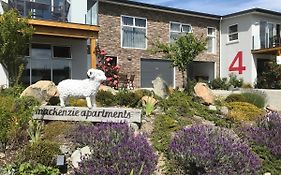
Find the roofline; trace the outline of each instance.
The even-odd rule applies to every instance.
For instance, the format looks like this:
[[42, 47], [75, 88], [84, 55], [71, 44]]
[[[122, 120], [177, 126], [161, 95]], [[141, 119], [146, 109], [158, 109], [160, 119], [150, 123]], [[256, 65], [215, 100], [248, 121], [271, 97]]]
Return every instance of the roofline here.
[[145, 3], [132, 1], [128, 0], [100, 0], [98, 1], [108, 3], [122, 5], [139, 8], [154, 10], [165, 12], [173, 13], [182, 15], [186, 15], [191, 16], [204, 18], [216, 20], [220, 20], [221, 16], [212, 14], [205, 13], [192, 11], [188, 10], [180, 9], [169, 7], [162, 6], [158, 5], [154, 5]]
[[222, 16], [224, 18], [229, 18], [239, 16], [248, 14], [253, 13], [260, 13], [267, 14], [275, 16], [277, 16], [281, 17], [281, 12], [274, 11], [261, 8], [252, 8], [250, 9], [249, 9], [237, 12]]

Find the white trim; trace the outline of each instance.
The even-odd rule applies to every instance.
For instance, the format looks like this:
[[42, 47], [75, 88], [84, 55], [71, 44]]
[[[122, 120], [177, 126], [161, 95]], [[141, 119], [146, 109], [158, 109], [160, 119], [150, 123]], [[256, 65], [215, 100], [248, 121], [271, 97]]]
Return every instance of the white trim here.
[[[231, 43], [239, 40], [239, 27], [238, 23], [236, 23], [234, 24], [228, 25], [227, 32], [227, 37], [228, 39], [227, 38], [228, 43]], [[234, 26], [237, 25], [237, 32], [230, 33], [229, 28], [233, 26]], [[237, 39], [233, 40], [230, 40], [229, 35], [234, 35], [237, 34]]]
[[[216, 44], [216, 37], [217, 39], [216, 34], [217, 32], [215, 27], [208, 27], [207, 25], [207, 37], [208, 39], [211, 38], [213, 39], [212, 47], [212, 51], [210, 53], [208, 50], [208, 44], [207, 47], [207, 51], [206, 52], [210, 54], [216, 54], [217, 49], [216, 46], [217, 42]], [[210, 36], [208, 32], [209, 30], [210, 29], [214, 29], [214, 33], [211, 35]]]
[[176, 67], [173, 67], [174, 74], [173, 72], [174, 75], [173, 78], [173, 87], [175, 90], [176, 86]]
[[[148, 46], [147, 35], [148, 31], [147, 33], [148, 28], [147, 25], [148, 25], [147, 18], [134, 16], [122, 15], [120, 17], [120, 32], [121, 34], [120, 47], [126, 49], [132, 49], [147, 50]], [[124, 25], [124, 26], [129, 27], [136, 28], [145, 29], [145, 48], [129, 47], [124, 47], [123, 45], [123, 23], [122, 18], [125, 17], [133, 18], [133, 26], [129, 25]], [[136, 17], [138, 19], [142, 19], [146, 21], [145, 27], [135, 26], [135, 21]]]

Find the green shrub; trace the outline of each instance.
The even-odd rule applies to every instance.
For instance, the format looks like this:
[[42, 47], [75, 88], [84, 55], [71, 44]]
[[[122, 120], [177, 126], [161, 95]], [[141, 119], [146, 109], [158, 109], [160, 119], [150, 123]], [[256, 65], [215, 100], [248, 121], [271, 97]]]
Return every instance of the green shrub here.
[[245, 98], [245, 102], [251, 103], [252, 104], [258, 107], [259, 108], [263, 108], [265, 105], [266, 101], [266, 97], [262, 94], [255, 92], [248, 92], [246, 93], [242, 93], [241, 95]]
[[41, 164], [32, 164], [25, 162], [27, 163], [25, 163], [18, 165], [12, 165], [5, 168], [4, 171], [0, 172], [1, 173], [8, 175], [12, 174], [11, 173], [9, 172], [14, 172], [13, 174], [20, 175], [58, 175], [60, 174], [59, 169], [58, 169], [51, 167], [45, 166]]
[[140, 101], [141, 97], [140, 97], [133, 92], [129, 91], [125, 91], [127, 90], [123, 91], [119, 91], [116, 95], [117, 104], [120, 106], [132, 107], [133, 108], [138, 106], [138, 102]]
[[71, 98], [69, 100], [69, 104], [70, 106], [83, 107], [87, 107], [87, 103], [85, 99], [81, 99]]
[[11, 112], [4, 110], [6, 109], [1, 109], [0, 112], [0, 150], [6, 151], [5, 150], [7, 145], [10, 137], [9, 138], [9, 133], [11, 125], [11, 124], [12, 119]]
[[28, 162], [34, 164], [40, 163], [46, 166], [50, 166], [52, 165], [55, 158], [60, 152], [59, 146], [57, 143], [46, 140], [42, 140], [44, 141], [39, 141], [35, 143], [26, 145], [21, 153], [19, 158], [19, 162], [23, 163], [24, 162]]
[[253, 121], [255, 120], [263, 114], [263, 111], [255, 106], [255, 105], [249, 103], [243, 102], [231, 102], [227, 104], [227, 106], [230, 110], [229, 115], [230, 119], [234, 121], [235, 122], [241, 123], [242, 122]]
[[106, 106], [104, 107], [110, 106], [114, 106], [116, 105], [116, 101], [115, 97], [111, 92], [107, 91], [100, 90], [100, 92], [99, 90], [96, 96], [96, 99], [97, 103], [101, 106]]
[[230, 94], [230, 95], [226, 97], [225, 101], [228, 102], [245, 102], [246, 100], [246, 98], [241, 94]]
[[275, 62], [268, 62], [263, 65], [263, 69], [264, 69], [261, 74], [259, 74], [257, 78], [257, 82], [256, 86], [257, 88], [268, 89], [280, 89], [281, 87], [281, 79], [280, 81], [281, 73], [281, 66], [279, 65]]
[[154, 92], [146, 89], [138, 89], [133, 92], [140, 98], [142, 98], [144, 96], [150, 96], [154, 95]]
[[44, 128], [43, 133], [43, 138], [49, 140], [59, 142], [61, 141], [56, 138], [61, 135], [66, 135], [71, 132], [74, 127], [74, 124], [69, 122], [57, 121], [54, 121], [47, 123]]
[[243, 86], [242, 84], [241, 88], [248, 89], [252, 89], [253, 88], [252, 84], [248, 83], [243, 83]]
[[234, 74], [230, 74], [229, 77], [229, 79], [228, 84], [234, 86], [232, 87], [236, 87], [240, 88], [243, 84], [243, 82], [244, 82], [242, 78], [238, 79], [237, 77], [238, 76]]
[[2, 95], [7, 96], [15, 97], [19, 97], [21, 93], [22, 93], [25, 88], [24, 86], [20, 85], [16, 85], [5, 89], [2, 91], [1, 92]]
[[229, 84], [227, 82], [227, 78], [221, 78], [223, 79], [217, 78], [215, 79], [212, 81], [211, 80], [210, 87], [213, 89], [215, 89], [228, 90], [229, 86]]

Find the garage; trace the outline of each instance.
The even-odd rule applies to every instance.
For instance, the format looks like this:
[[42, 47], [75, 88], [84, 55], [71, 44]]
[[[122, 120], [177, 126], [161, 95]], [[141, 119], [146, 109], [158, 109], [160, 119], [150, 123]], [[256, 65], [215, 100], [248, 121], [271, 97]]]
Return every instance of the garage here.
[[141, 61], [141, 87], [144, 88], [152, 88], [152, 81], [158, 77], [158, 76], [162, 78], [167, 84], [169, 86], [174, 86], [174, 69], [172, 66], [171, 61], [167, 60], [159, 59], [146, 59], [142, 58]]

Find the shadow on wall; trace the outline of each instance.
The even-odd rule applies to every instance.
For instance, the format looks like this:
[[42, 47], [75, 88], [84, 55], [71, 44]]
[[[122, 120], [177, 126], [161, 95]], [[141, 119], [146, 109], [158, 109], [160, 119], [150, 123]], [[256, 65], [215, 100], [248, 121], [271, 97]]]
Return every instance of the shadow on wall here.
[[9, 85], [8, 73], [2, 65], [0, 63], [0, 86], [8, 87]]

